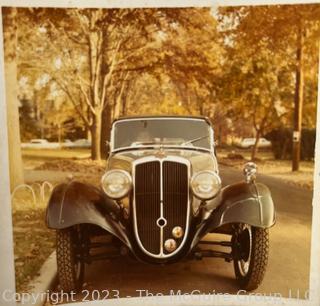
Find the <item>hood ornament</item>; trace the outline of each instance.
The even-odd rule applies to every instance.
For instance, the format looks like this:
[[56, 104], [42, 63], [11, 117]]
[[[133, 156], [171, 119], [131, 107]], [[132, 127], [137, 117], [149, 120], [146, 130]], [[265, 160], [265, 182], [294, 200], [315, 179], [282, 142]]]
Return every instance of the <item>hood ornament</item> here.
[[155, 152], [155, 157], [160, 158], [165, 158], [167, 154], [166, 153], [164, 150], [163, 146], [161, 145], [159, 148], [159, 150]]

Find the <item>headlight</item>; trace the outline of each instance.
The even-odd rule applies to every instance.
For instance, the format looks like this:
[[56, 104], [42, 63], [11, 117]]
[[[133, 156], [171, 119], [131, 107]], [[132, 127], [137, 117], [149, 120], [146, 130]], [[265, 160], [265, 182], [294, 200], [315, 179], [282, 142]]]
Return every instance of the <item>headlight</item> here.
[[209, 171], [203, 171], [198, 173], [197, 173], [192, 177], [191, 182], [192, 192], [193, 190], [194, 195], [200, 199], [205, 200], [210, 199], [216, 196], [219, 191], [221, 187], [221, 182], [220, 178], [215, 172]]
[[112, 170], [107, 172], [103, 175], [103, 176], [101, 181], [102, 187], [107, 196], [113, 199], [120, 199], [126, 196], [130, 190], [132, 185], [131, 175], [127, 172], [122, 170]]

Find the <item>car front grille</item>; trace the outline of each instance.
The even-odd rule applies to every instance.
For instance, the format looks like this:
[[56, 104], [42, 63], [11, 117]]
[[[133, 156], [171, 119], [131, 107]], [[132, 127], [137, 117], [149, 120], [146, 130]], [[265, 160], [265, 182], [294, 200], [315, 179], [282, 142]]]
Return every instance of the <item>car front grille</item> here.
[[[185, 232], [186, 222], [186, 218], [188, 198], [188, 170], [186, 165], [180, 163], [165, 161], [163, 164], [163, 214], [167, 221], [167, 224], [164, 228], [164, 241], [168, 239], [172, 238], [172, 231], [175, 226], [181, 226]], [[181, 239], [177, 240], [178, 246], [181, 242]], [[165, 254], [167, 252], [164, 250]]]
[[[176, 226], [180, 226], [186, 233], [189, 210], [188, 191], [189, 187], [188, 182], [189, 170], [187, 162], [178, 162], [165, 160], [155, 160], [143, 162], [136, 164], [134, 172], [134, 217], [136, 236], [142, 249], [155, 257], [166, 257], [171, 255], [164, 250], [163, 245], [165, 240], [172, 238], [172, 229]], [[160, 228], [158, 221], [161, 217], [165, 219], [166, 225]], [[182, 245], [183, 239], [176, 239], [177, 245], [177, 250]]]
[[140, 240], [144, 248], [154, 254], [160, 253], [160, 228], [155, 224], [160, 215], [160, 162], [155, 161], [137, 165], [135, 173], [135, 194], [136, 214], [137, 230], [139, 234]]

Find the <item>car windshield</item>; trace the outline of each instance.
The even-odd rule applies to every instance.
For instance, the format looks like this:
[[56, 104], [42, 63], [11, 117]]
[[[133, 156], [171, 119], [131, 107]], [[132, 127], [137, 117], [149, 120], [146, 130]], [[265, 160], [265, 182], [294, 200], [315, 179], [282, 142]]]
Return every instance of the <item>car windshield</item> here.
[[113, 146], [113, 150], [117, 150], [123, 148], [133, 147], [158, 146], [177, 146], [210, 149], [210, 126], [205, 120], [199, 119], [191, 119], [161, 118], [157, 119], [154, 118], [150, 119], [130, 119], [117, 121], [114, 125]]

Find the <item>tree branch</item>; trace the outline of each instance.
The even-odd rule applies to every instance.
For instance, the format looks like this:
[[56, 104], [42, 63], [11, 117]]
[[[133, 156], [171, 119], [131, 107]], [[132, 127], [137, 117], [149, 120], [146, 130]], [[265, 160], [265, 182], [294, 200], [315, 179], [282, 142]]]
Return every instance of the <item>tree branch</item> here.
[[67, 95], [82, 119], [83, 119], [84, 123], [89, 127], [91, 127], [91, 125], [89, 121], [83, 114], [79, 108], [75, 100], [65, 84], [56, 78], [54, 77], [52, 77], [52, 81], [53, 79], [59, 86]]

